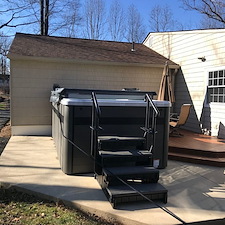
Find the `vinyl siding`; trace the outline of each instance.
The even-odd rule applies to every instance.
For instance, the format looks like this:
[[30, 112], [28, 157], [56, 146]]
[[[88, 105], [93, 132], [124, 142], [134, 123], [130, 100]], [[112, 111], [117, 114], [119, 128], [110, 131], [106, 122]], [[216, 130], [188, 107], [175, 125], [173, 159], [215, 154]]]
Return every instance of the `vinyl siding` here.
[[99, 64], [82, 64], [66, 62], [53, 62], [47, 61], [11, 59], [11, 121], [12, 127], [21, 126], [28, 126], [51, 125], [51, 105], [49, 101], [50, 97], [50, 93], [54, 83], [58, 84], [62, 87], [71, 88], [107, 89], [120, 90], [125, 87], [131, 88], [135, 87], [141, 90], [158, 92], [162, 74], [162, 68], [153, 68], [141, 66], [122, 66]]
[[[225, 29], [219, 30], [205, 30], [176, 32], [154, 33], [150, 34], [145, 40], [144, 44], [159, 53], [173, 61], [181, 66], [181, 70], [176, 77], [175, 89], [176, 101], [174, 109], [178, 111], [182, 103], [193, 103], [193, 108], [190, 117], [185, 128], [198, 132], [207, 130], [212, 133], [213, 136], [217, 136], [219, 131], [220, 124], [224, 125], [225, 103], [205, 105], [204, 102], [206, 95], [208, 81], [207, 80], [208, 73], [209, 68], [224, 67], [225, 70], [225, 43], [224, 45]], [[206, 57], [205, 63], [198, 59], [200, 57]]]

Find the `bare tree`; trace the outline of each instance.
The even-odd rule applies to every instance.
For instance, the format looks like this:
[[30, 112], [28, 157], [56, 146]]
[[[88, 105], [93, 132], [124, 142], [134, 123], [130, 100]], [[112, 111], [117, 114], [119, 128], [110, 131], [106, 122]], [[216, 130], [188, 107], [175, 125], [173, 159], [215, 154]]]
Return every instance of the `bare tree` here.
[[18, 1], [8, 0], [2, 1], [4, 0], [0, 0], [0, 14], [1, 18], [0, 23], [0, 29], [1, 29], [5, 27], [12, 28], [16, 28], [21, 26], [25, 26], [27, 25], [36, 23], [36, 21], [34, 20], [30, 20], [30, 4], [28, 4], [28, 2], [25, 4], [24, 0]]
[[175, 21], [173, 18], [173, 15], [171, 10], [168, 5], [163, 6], [157, 5], [150, 11], [149, 18], [150, 29], [155, 32], [159, 32], [170, 31], [174, 29]]
[[[194, 10], [202, 14], [203, 15], [207, 16], [207, 17], [220, 23], [221, 24], [225, 24], [225, 4], [224, 0], [182, 0], [183, 4], [185, 9], [190, 10]], [[218, 27], [218, 23], [217, 22], [217, 25]]]
[[225, 23], [220, 22], [216, 20], [214, 20], [206, 16], [203, 16], [200, 22], [199, 28], [202, 29], [214, 29], [225, 28]]
[[139, 12], [135, 6], [134, 5], [130, 5], [128, 9], [127, 20], [127, 29], [126, 36], [125, 38], [130, 42], [134, 42], [138, 43], [142, 42], [145, 36], [146, 36], [146, 32], [145, 27], [143, 23], [143, 21]]
[[8, 60], [7, 56], [9, 49], [10, 44], [9, 39], [8, 37], [4, 37], [4, 36], [1, 32], [0, 34], [0, 72], [1, 90], [5, 93], [9, 93], [9, 85], [8, 81], [9, 81], [10, 70], [9, 63], [9, 58]]
[[84, 7], [84, 36], [85, 38], [94, 39], [103, 39], [104, 37], [104, 29], [106, 21], [105, 22], [106, 17], [106, 13], [104, 1], [102, 0], [86, 0]]
[[115, 41], [122, 41], [122, 40], [124, 37], [124, 32], [125, 26], [124, 19], [124, 12], [121, 6], [118, 1], [119, 0], [114, 0], [111, 4], [109, 13], [108, 22], [108, 29], [112, 40]]
[[[74, 7], [76, 6], [76, 15], [78, 15], [80, 4], [79, 5], [80, 0], [67, 0], [63, 1], [59, 0], [5, 0], [4, 8], [3, 6], [0, 11], [0, 15], [5, 19], [1, 21], [0, 25], [0, 29], [4, 27], [13, 28], [22, 26], [26, 26], [29, 31], [34, 30], [32, 31], [36, 33], [47, 34], [52, 34], [64, 30], [68, 29], [68, 27], [71, 27], [71, 22], [69, 18], [73, 17], [73, 24], [78, 24], [80, 21], [80, 17], [74, 17]], [[68, 8], [68, 6], [73, 6], [73, 8]], [[75, 18], [79, 20], [75, 23]], [[0, 2], [3, 4], [3, 0], [0, 0]]]
[[[79, 1], [73, 1], [75, 0], [71, 1], [66, 5], [66, 9], [64, 14], [62, 16], [65, 23], [65, 30], [66, 36], [71, 37], [78, 37], [79, 29], [80, 24], [81, 26], [82, 18], [80, 14], [80, 9], [81, 5]], [[69, 12], [71, 13], [66, 13]]]
[[1, 32], [0, 37], [0, 73], [4, 79], [5, 75], [9, 74], [9, 66], [7, 58], [7, 55], [9, 50], [10, 42], [9, 44], [9, 40], [6, 36], [5, 38]]
[[66, 1], [58, 0], [52, 0], [50, 4], [49, 5], [49, 34], [53, 34], [59, 32], [64, 32], [64, 35], [74, 36], [75, 34], [75, 27], [79, 25], [81, 21], [80, 11], [81, 3], [80, 5], [80, 0], [64, 0]]

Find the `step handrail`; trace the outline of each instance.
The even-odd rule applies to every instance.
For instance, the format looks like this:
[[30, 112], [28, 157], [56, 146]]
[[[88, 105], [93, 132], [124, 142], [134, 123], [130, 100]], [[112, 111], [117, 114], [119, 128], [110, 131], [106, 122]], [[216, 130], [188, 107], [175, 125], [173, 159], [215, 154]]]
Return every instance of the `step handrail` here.
[[91, 128], [91, 154], [94, 158], [96, 157], [96, 153], [98, 148], [98, 131], [100, 128], [99, 124], [99, 120], [101, 115], [101, 111], [99, 106], [95, 92], [93, 92], [91, 93], [93, 105], [92, 108], [92, 124], [90, 128]]
[[91, 95], [92, 95], [92, 99], [95, 111], [97, 114], [97, 118], [99, 119], [101, 115], [101, 111], [99, 106], [95, 92], [92, 92]]
[[[144, 128], [141, 128], [145, 131], [144, 136], [145, 137], [147, 142], [147, 146], [150, 146], [149, 150], [151, 152], [155, 151], [154, 150], [155, 144], [156, 137], [155, 139], [155, 134], [157, 133], [156, 128], [156, 121], [159, 114], [160, 113], [149, 94], [146, 93], [145, 97], [145, 101], [147, 101], [146, 113], [145, 126]], [[150, 125], [150, 108], [154, 109], [153, 110], [152, 117], [151, 128]], [[150, 145], [149, 134], [153, 135], [152, 136], [152, 141], [151, 145]]]
[[156, 118], [159, 114], [159, 110], [158, 109], [151, 98], [149, 94], [146, 94], [145, 96], [145, 100], [146, 99], [148, 103], [150, 103], [155, 112], [155, 116]]

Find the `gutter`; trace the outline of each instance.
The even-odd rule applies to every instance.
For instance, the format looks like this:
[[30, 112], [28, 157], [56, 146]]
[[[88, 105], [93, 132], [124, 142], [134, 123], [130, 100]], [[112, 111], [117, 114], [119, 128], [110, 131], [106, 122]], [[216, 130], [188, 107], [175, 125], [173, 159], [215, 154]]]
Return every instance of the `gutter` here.
[[[72, 59], [58, 58], [40, 57], [26, 56], [22, 56], [18, 54], [9, 53], [7, 57], [11, 60], [27, 60], [31, 61], [50, 62], [55, 62], [60, 63], [58, 62], [68, 63], [87, 64], [103, 65], [116, 66], [114, 65], [121, 66], [138, 66], [143, 67], [160, 68], [164, 68], [164, 65], [166, 64], [157, 64], [141, 63], [137, 63], [119, 62], [98, 61], [82, 60]], [[179, 69], [180, 67], [180, 66], [174, 63], [175, 64], [169, 64], [169, 67], [172, 69]]]

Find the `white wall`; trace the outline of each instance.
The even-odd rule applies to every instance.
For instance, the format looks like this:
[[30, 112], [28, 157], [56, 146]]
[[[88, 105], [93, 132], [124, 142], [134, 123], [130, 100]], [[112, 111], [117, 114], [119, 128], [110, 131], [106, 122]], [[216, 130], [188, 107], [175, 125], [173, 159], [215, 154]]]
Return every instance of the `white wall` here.
[[[175, 32], [151, 33], [146, 39], [144, 44], [149, 47], [180, 65], [182, 70], [177, 77], [176, 84], [176, 101], [175, 108], [177, 111], [182, 103], [193, 103], [193, 108], [192, 113], [188, 121], [186, 128], [197, 132], [199, 132], [210, 124], [210, 129], [213, 135], [217, 136], [219, 124], [221, 123], [225, 124], [223, 119], [225, 114], [224, 105], [225, 103], [216, 104], [204, 105], [204, 101], [206, 96], [207, 80], [207, 72], [209, 68], [212, 68], [224, 66], [225, 70], [225, 44], [224, 42], [225, 32], [224, 28], [219, 30], [205, 30], [187, 31]], [[205, 57], [207, 61], [203, 62], [197, 58]], [[215, 116], [214, 111], [218, 114]], [[208, 116], [210, 115], [210, 122]]]

